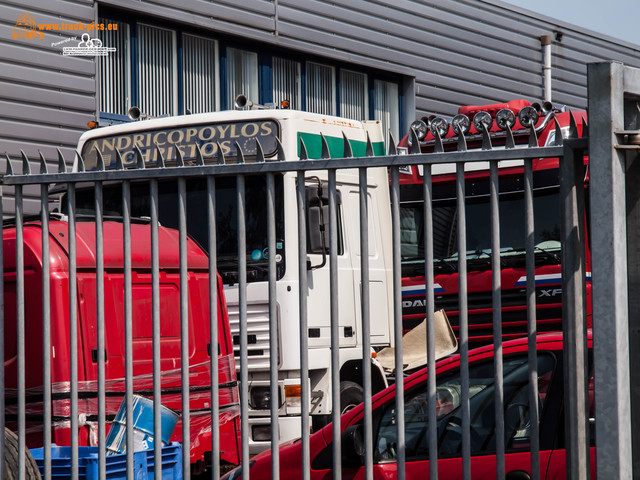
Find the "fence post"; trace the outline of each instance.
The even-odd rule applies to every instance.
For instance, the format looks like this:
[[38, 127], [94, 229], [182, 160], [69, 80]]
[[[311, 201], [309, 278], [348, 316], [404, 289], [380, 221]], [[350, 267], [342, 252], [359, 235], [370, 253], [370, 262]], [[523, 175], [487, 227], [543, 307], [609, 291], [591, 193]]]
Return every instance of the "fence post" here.
[[616, 150], [616, 140], [615, 131], [623, 130], [624, 67], [620, 62], [588, 64], [588, 103], [590, 124], [589, 131], [591, 209], [592, 285], [594, 356], [594, 378], [596, 417], [596, 467], [598, 479], [632, 479], [632, 451], [630, 401], [629, 365], [626, 220], [624, 191], [625, 185], [625, 165], [623, 153]]
[[587, 370], [587, 346], [585, 300], [586, 293], [585, 276], [584, 179], [583, 158], [586, 142], [580, 139], [566, 139], [564, 143], [564, 154], [560, 164], [560, 189], [562, 220], [562, 261], [563, 303], [562, 307], [564, 340], [564, 369], [565, 426], [567, 478], [582, 479], [589, 477], [589, 440], [587, 418], [587, 408], [588, 402], [586, 394]]
[[[627, 249], [627, 267], [628, 289], [629, 326], [631, 405], [631, 421], [633, 426], [640, 418], [640, 369], [634, 367], [640, 364], [640, 349], [630, 347], [640, 344], [640, 298], [637, 294], [640, 288], [640, 249], [634, 247], [640, 235], [640, 192], [637, 187], [640, 182], [640, 137], [637, 132], [640, 127], [640, 70], [625, 66], [624, 75], [624, 123], [625, 133], [619, 133], [618, 137], [626, 145], [617, 145], [617, 149], [625, 152], [626, 162], [625, 181], [626, 189], [627, 241], [630, 248]], [[640, 473], [640, 430], [632, 427], [632, 443], [633, 469], [637, 477]]]

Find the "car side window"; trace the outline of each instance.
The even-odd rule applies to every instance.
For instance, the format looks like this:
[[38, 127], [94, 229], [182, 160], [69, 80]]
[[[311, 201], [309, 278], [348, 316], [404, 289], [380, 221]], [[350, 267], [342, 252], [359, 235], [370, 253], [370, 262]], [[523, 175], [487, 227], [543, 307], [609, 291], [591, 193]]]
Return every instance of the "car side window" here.
[[[528, 447], [530, 431], [527, 357], [522, 355], [503, 359], [503, 377], [505, 424], [505, 442], [508, 451]], [[493, 359], [469, 366], [469, 388], [471, 423], [470, 434], [472, 454], [495, 452], [495, 393]], [[461, 393], [462, 389], [460, 374], [458, 369], [455, 373], [443, 375], [436, 380], [436, 410], [438, 425], [438, 452], [441, 457], [459, 456], [461, 451], [462, 431]], [[428, 397], [425, 384], [406, 393], [405, 400], [405, 433], [406, 459], [416, 460], [428, 458]], [[396, 459], [397, 445], [395, 403], [391, 403], [384, 410], [375, 439], [374, 462], [385, 463]], [[538, 362], [539, 411], [542, 412], [555, 364], [555, 358], [549, 354], [539, 354]]]

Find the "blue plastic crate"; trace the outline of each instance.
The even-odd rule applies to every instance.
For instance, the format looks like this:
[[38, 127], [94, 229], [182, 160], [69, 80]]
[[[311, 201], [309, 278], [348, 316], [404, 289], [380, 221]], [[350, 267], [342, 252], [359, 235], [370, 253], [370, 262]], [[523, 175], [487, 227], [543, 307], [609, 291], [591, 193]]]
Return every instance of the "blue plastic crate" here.
[[[162, 480], [182, 480], [182, 447], [180, 443], [175, 442], [162, 448]], [[78, 447], [78, 466], [79, 480], [98, 480], [98, 447]], [[71, 470], [70, 447], [52, 445], [51, 449], [52, 467], [52, 478], [58, 480], [70, 478]], [[134, 452], [134, 480], [154, 480], [154, 450], [149, 450]], [[126, 479], [126, 454], [106, 456], [106, 479], [111, 480]], [[44, 475], [44, 448], [38, 448], [30, 450], [39, 468], [41, 474]]]

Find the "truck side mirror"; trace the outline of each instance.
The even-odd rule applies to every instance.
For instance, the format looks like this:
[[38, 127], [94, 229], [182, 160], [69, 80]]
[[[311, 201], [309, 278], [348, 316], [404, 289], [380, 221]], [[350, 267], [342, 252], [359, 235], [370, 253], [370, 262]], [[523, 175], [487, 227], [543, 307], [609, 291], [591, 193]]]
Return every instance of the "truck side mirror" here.
[[[310, 185], [306, 187], [305, 192], [307, 227], [307, 253], [314, 254], [321, 254], [324, 258], [320, 265], [311, 266], [307, 269], [313, 269], [320, 268], [326, 264], [326, 256], [329, 252], [329, 213], [328, 190], [325, 184], [319, 181], [317, 185]], [[341, 197], [340, 192], [337, 192], [336, 204], [341, 205]]]

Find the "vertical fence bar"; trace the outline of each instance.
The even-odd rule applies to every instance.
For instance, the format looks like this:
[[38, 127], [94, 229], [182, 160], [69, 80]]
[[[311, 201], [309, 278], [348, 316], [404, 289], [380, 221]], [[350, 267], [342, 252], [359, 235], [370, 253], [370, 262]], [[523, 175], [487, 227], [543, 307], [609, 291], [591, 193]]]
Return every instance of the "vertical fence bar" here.
[[397, 166], [391, 166], [391, 189], [392, 239], [393, 287], [394, 311], [395, 368], [396, 399], [395, 397], [397, 440], [397, 472], [398, 478], [405, 478], [406, 460], [405, 440], [404, 391], [402, 335], [403, 331], [402, 320], [401, 267], [400, 212], [399, 170]]
[[367, 168], [359, 168], [359, 175], [360, 245], [361, 263], [361, 289], [362, 355], [363, 392], [364, 408], [364, 418], [365, 478], [369, 480], [373, 478], [373, 458], [372, 403], [371, 399], [372, 391], [371, 371], [370, 304], [370, 293], [369, 284], [370, 280], [369, 265], [369, 228], [368, 205]]
[[123, 250], [124, 307], [124, 336], [125, 368], [125, 392], [126, 410], [125, 414], [126, 424], [126, 472], [127, 478], [133, 478], [134, 471], [133, 456], [134, 451], [133, 406], [133, 347], [132, 298], [132, 273], [131, 250], [131, 203], [130, 180], [125, 180], [122, 184]]
[[459, 292], [458, 296], [459, 308], [459, 321], [460, 355], [461, 361], [460, 365], [462, 389], [461, 396], [462, 428], [462, 448], [463, 478], [467, 480], [471, 479], [470, 442], [470, 414], [469, 391], [469, 365], [468, 324], [467, 282], [466, 227], [465, 192], [465, 184], [464, 163], [456, 163], [456, 181], [458, 224], [458, 252]]
[[70, 419], [71, 433], [70, 448], [71, 470], [70, 474], [72, 478], [78, 478], [79, 470], [79, 460], [78, 403], [78, 342], [77, 301], [77, 263], [76, 214], [75, 210], [76, 200], [76, 187], [74, 183], [68, 183], [67, 188], [68, 237], [69, 247], [69, 304], [70, 360], [69, 364], [70, 372]]
[[598, 200], [590, 203], [591, 210], [590, 219], [592, 225], [599, 228], [591, 228], [592, 267], [594, 370], [596, 416], [597, 462], [596, 470], [599, 479], [632, 478], [632, 436], [631, 431], [628, 323], [628, 298], [626, 244], [625, 172], [624, 153], [615, 150], [616, 140], [614, 131], [624, 129], [623, 117], [624, 65], [611, 62], [588, 65], [587, 73], [589, 90], [588, 105], [590, 120], [589, 128], [590, 182], [591, 197]]
[[505, 475], [505, 445], [504, 402], [503, 367], [501, 296], [501, 267], [500, 244], [499, 189], [498, 164], [493, 160], [490, 164], [490, 194], [491, 228], [491, 250], [492, 284], [493, 332], [494, 351], [495, 405], [496, 470], [498, 479], [503, 479]]
[[98, 389], [97, 393], [98, 407], [98, 478], [102, 480], [106, 478], [106, 459], [105, 440], [106, 434], [105, 365], [105, 338], [104, 293], [104, 248], [103, 225], [103, 186], [101, 182], [96, 182], [94, 189], [95, 195], [95, 209], [96, 261], [96, 301], [97, 329]]
[[338, 241], [337, 228], [337, 204], [336, 181], [336, 170], [331, 168], [328, 172], [329, 193], [328, 197], [329, 207], [329, 238], [330, 276], [330, 313], [331, 359], [331, 375], [333, 438], [333, 479], [342, 479], [341, 450], [340, 391], [339, 325], [338, 280], [337, 245]]
[[308, 339], [307, 296], [308, 285], [307, 280], [307, 245], [306, 228], [305, 175], [304, 171], [299, 171], [297, 175], [297, 207], [298, 229], [298, 255], [299, 303], [300, 338], [300, 360], [302, 435], [302, 452], [301, 456], [302, 480], [310, 480], [310, 446], [309, 433], [310, 385], [305, 379], [309, 378]]
[[[434, 274], [433, 231], [433, 199], [432, 168], [431, 164], [425, 164], [423, 180], [424, 234], [425, 268], [425, 297], [427, 324], [427, 362], [428, 374], [427, 381], [428, 403], [428, 444], [429, 458], [436, 459], [438, 454], [438, 442], [436, 398], [435, 337], [435, 321]], [[431, 461], [429, 467], [429, 479], [438, 480], [438, 461]]]
[[248, 417], [248, 360], [247, 313], [246, 242], [246, 226], [245, 213], [246, 203], [245, 180], [244, 175], [238, 175], [236, 180], [237, 186], [237, 202], [238, 208], [237, 212], [238, 256], [238, 297], [239, 319], [240, 351], [240, 400], [241, 422], [241, 433], [242, 479], [249, 479], [249, 434], [250, 436]]
[[210, 323], [210, 339], [211, 351], [210, 360], [211, 382], [211, 425], [212, 455], [211, 476], [212, 480], [218, 480], [220, 476], [220, 455], [216, 452], [220, 452], [219, 397], [219, 358], [215, 346], [219, 344], [218, 335], [218, 287], [217, 264], [217, 241], [216, 230], [215, 177], [207, 175], [207, 195], [209, 258], [209, 301]]
[[584, 197], [582, 152], [573, 149], [571, 140], [565, 140], [564, 145], [564, 155], [560, 165], [560, 181], [562, 249], [562, 281], [563, 297], [562, 310], [563, 316], [565, 381], [564, 389], [565, 401], [565, 429], [567, 477], [585, 479], [589, 477], [589, 443], [587, 409], [588, 399], [586, 395], [587, 381], [587, 349], [585, 303], [585, 292], [584, 229], [583, 225], [584, 211]]
[[43, 343], [42, 347], [43, 363], [43, 428], [44, 432], [43, 439], [44, 450], [43, 454], [44, 464], [44, 480], [50, 480], [52, 472], [51, 467], [52, 400], [51, 383], [51, 327], [50, 304], [50, 272], [49, 223], [48, 200], [48, 184], [41, 184], [41, 220], [42, 242], [42, 322], [42, 329]]
[[[158, 230], [159, 226], [158, 215], [158, 183], [157, 179], [150, 179], [150, 209], [151, 265], [152, 287], [152, 340], [153, 362], [153, 397], [154, 439], [161, 438], [161, 408], [162, 403], [161, 392], [161, 330], [159, 279], [159, 245]], [[162, 442], [154, 441], [154, 478], [161, 478], [161, 468]]]
[[[0, 227], [0, 364], [4, 365], [5, 359], [5, 317], [4, 313], [5, 309], [4, 284], [4, 229]], [[6, 421], [5, 410], [6, 406], [5, 389], [5, 369], [1, 367], [0, 372], [0, 466], [5, 465], [5, 429]], [[4, 209], [3, 205], [4, 197], [4, 187], [0, 182], [0, 222], [4, 223]], [[5, 480], [7, 476], [4, 468], [0, 468], [0, 479]], [[10, 162], [8, 155], [5, 161]]]
[[535, 284], [535, 244], [533, 198], [533, 172], [531, 159], [525, 159], [524, 164], [524, 191], [525, 213], [525, 243], [527, 322], [528, 350], [529, 405], [529, 411], [531, 423], [531, 476], [533, 480], [539, 480], [541, 474], [539, 448], [539, 407], [538, 384], [537, 349], [537, 334]]
[[189, 480], [190, 476], [190, 420], [189, 347], [189, 299], [187, 261], [187, 202], [186, 181], [184, 177], [178, 177], [179, 215], [179, 258], [180, 280], [180, 303], [181, 379], [182, 438], [183, 456], [183, 480]]
[[21, 185], [16, 185], [15, 190], [16, 252], [16, 277], [17, 309], [17, 350], [18, 398], [18, 455], [19, 479], [25, 479], [25, 466], [26, 450], [25, 440], [26, 436], [25, 371], [25, 303], [24, 280], [24, 246], [23, 190]]
[[267, 205], [267, 229], [268, 265], [268, 289], [269, 311], [269, 351], [271, 352], [270, 365], [270, 407], [271, 433], [271, 473], [272, 479], [279, 480], [279, 424], [278, 420], [279, 410], [279, 403], [278, 366], [279, 360], [278, 345], [277, 290], [276, 282], [277, 278], [276, 263], [275, 200], [275, 187], [274, 174], [270, 173], [266, 175]]

